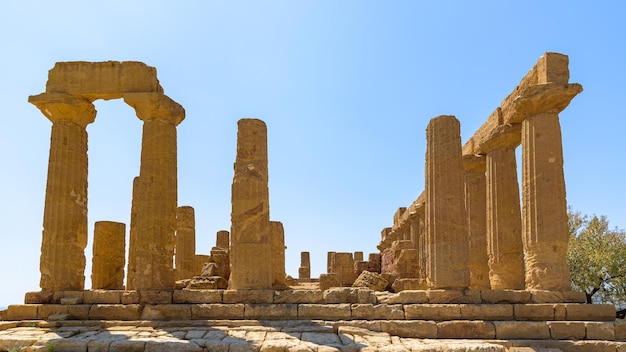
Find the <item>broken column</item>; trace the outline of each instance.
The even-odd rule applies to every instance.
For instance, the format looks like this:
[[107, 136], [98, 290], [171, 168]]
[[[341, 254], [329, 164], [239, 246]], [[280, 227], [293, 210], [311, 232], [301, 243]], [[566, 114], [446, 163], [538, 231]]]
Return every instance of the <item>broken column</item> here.
[[463, 162], [465, 185], [465, 202], [467, 217], [469, 244], [470, 248], [469, 251], [468, 266], [470, 274], [470, 284], [469, 288], [475, 290], [481, 290], [490, 288], [487, 246], [486, 211], [486, 160], [485, 156], [473, 155], [463, 155]]
[[168, 97], [160, 93], [124, 93], [124, 101], [135, 109], [137, 117], [144, 122], [143, 129], [140, 174], [135, 185], [141, 188], [141, 192], [134, 192], [133, 206], [137, 223], [134, 234], [137, 238], [131, 239], [131, 245], [134, 245], [135, 266], [133, 288], [139, 290], [173, 289], [175, 281], [173, 260], [174, 256], [177, 202], [177, 146], [176, 127], [184, 118], [184, 109]]
[[189, 279], [198, 274], [196, 262], [196, 243], [195, 220], [195, 215], [193, 207], [189, 206], [182, 206], [177, 208], [177, 217], [175, 256], [176, 276], [176, 280]]
[[267, 130], [264, 122], [257, 119], [240, 119], [238, 123], [237, 148], [232, 189], [231, 236], [230, 257], [232, 269], [229, 284], [229, 289], [272, 289], [272, 259], [269, 205], [267, 142]]
[[487, 212], [487, 239], [488, 247], [490, 284], [492, 289], [524, 289], [524, 257], [521, 232], [521, 220], [515, 149], [520, 140], [520, 125], [506, 125], [500, 127], [488, 145], [484, 146], [486, 152]]
[[228, 250], [230, 246], [230, 235], [229, 231], [223, 230], [221, 230], [216, 233], [216, 247], [226, 250]]
[[463, 289], [469, 287], [469, 274], [467, 266], [467, 261], [469, 248], [464, 201], [464, 189], [460, 132], [460, 122], [453, 116], [440, 116], [431, 120], [427, 128], [426, 179], [426, 196], [425, 225], [427, 244], [427, 258], [426, 277], [429, 288], [434, 289]]
[[93, 289], [118, 290], [124, 289], [125, 246], [125, 231], [126, 227], [124, 223], [104, 221], [99, 221], [94, 224], [94, 232], [91, 283]]
[[53, 123], [52, 127], [44, 212], [40, 266], [41, 277], [39, 286], [45, 290], [84, 290], [84, 274], [86, 261], [84, 253], [87, 243], [88, 234], [87, 201], [87, 182], [88, 176], [87, 135], [86, 126], [95, 120], [96, 110], [90, 101], [80, 97], [59, 93], [44, 93], [29, 97], [29, 102], [37, 106], [48, 119]]
[[301, 257], [300, 266], [298, 270], [298, 274], [299, 274], [298, 278], [301, 279], [310, 279], [310, 253], [305, 251], [301, 253]]
[[272, 265], [272, 288], [279, 289], [285, 288], [285, 279], [286, 275], [285, 266], [285, 254], [284, 231], [283, 223], [276, 221], [270, 221], [271, 235], [271, 247], [272, 255], [271, 259]]

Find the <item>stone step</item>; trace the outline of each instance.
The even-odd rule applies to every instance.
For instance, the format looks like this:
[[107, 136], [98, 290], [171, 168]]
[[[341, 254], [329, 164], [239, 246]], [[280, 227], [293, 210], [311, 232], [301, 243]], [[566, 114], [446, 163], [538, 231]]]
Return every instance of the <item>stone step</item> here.
[[215, 319], [266, 319], [289, 320], [316, 319], [331, 320], [414, 320], [437, 321], [468, 320], [511, 321], [615, 321], [615, 306], [606, 304], [553, 303], [535, 304], [405, 304], [341, 303], [333, 304], [321, 303], [315, 304], [303, 303], [299, 304], [291, 303], [264, 304], [248, 303], [185, 303], [183, 304], [35, 304], [9, 305], [6, 314], [6, 320], [60, 319], [87, 320], [192, 320]]

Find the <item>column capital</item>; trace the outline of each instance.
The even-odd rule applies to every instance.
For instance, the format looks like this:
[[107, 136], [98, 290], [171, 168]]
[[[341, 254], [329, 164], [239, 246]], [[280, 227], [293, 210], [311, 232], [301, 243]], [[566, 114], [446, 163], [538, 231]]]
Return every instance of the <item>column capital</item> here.
[[544, 84], [539, 84], [526, 87], [513, 101], [508, 112], [505, 113], [505, 123], [520, 123], [527, 117], [543, 113], [551, 113], [558, 114], [567, 107], [572, 99], [583, 90], [582, 85], [575, 83], [570, 84], [556, 83], [546, 83]]
[[63, 93], [42, 93], [38, 95], [29, 96], [28, 101], [40, 109], [43, 114], [52, 122], [64, 121], [71, 122], [84, 127], [91, 123], [95, 120], [96, 112], [95, 108], [91, 101], [82, 97]]
[[148, 92], [140, 92], [138, 93], [126, 93], [123, 95], [124, 101], [135, 109], [137, 117], [143, 121], [156, 120], [160, 120], [170, 122], [176, 126], [181, 123], [185, 116], [185, 111], [183, 107], [162, 93]]
[[490, 130], [488, 136], [477, 146], [476, 146], [478, 154], [486, 154], [497, 149], [513, 149], [521, 144], [521, 124], [514, 124], [510, 125], [500, 125]]
[[462, 160], [463, 170], [468, 173], [486, 173], [486, 157], [483, 155], [470, 154], [468, 155], [463, 155]]

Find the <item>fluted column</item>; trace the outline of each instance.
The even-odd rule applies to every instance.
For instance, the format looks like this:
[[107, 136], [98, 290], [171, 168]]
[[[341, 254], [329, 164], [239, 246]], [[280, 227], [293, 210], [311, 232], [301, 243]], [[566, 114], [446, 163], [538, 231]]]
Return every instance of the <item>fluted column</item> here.
[[195, 220], [195, 215], [193, 207], [189, 206], [182, 206], [177, 209], [176, 245], [175, 250], [176, 280], [188, 279], [199, 274], [196, 270], [196, 243]]
[[137, 224], [134, 234], [136, 238], [130, 242], [135, 246], [135, 267], [133, 287], [137, 289], [173, 289], [175, 280], [173, 261], [174, 256], [177, 198], [177, 150], [176, 127], [184, 118], [184, 108], [163, 94], [157, 93], [125, 93], [124, 101], [135, 109], [137, 116], [144, 122], [143, 129], [140, 173], [138, 183], [143, 192], [135, 192], [134, 208]]
[[271, 235], [271, 247], [272, 255], [271, 259], [272, 265], [272, 287], [276, 289], [281, 289], [286, 287], [285, 284], [286, 271], [285, 266], [285, 253], [284, 228], [282, 223], [278, 221], [270, 221]]
[[85, 251], [88, 236], [87, 199], [88, 166], [86, 126], [95, 120], [96, 111], [92, 103], [84, 98], [58, 93], [44, 93], [29, 97], [29, 102], [37, 106], [52, 123], [49, 163], [44, 212], [40, 268], [41, 274], [40, 287], [45, 290], [84, 290]]
[[473, 155], [465, 155], [463, 158], [463, 163], [465, 183], [465, 204], [467, 216], [469, 243], [470, 248], [469, 253], [468, 265], [470, 273], [470, 289], [481, 290], [490, 288], [487, 246], [486, 205], [486, 160], [485, 156]]
[[461, 289], [469, 287], [469, 273], [467, 265], [469, 247], [464, 202], [464, 189], [460, 132], [460, 122], [453, 116], [440, 116], [431, 120], [427, 128], [426, 179], [426, 195], [425, 226], [427, 242], [427, 256], [426, 276], [428, 287], [438, 289]]
[[119, 290], [124, 289], [123, 281], [124, 279], [125, 254], [125, 236], [126, 226], [124, 223], [105, 221], [97, 221], [94, 226], [93, 254], [92, 261], [92, 273], [91, 277], [92, 285], [92, 289], [98, 289]]

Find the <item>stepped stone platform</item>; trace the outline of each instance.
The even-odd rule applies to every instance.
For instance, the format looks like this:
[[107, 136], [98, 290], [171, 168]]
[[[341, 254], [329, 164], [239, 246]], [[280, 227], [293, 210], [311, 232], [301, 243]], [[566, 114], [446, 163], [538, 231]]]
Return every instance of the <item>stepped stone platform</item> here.
[[307, 289], [273, 290], [209, 290], [135, 291], [102, 290], [80, 291], [44, 291], [26, 293], [25, 304], [8, 306], [0, 326], [0, 351], [26, 350], [33, 351], [51, 349], [58, 351], [369, 351], [626, 351], [626, 324], [615, 321], [615, 310], [612, 304], [584, 304], [584, 294], [570, 291], [472, 290], [418, 290], [395, 293], [373, 291], [365, 288], [333, 288], [324, 291]]

